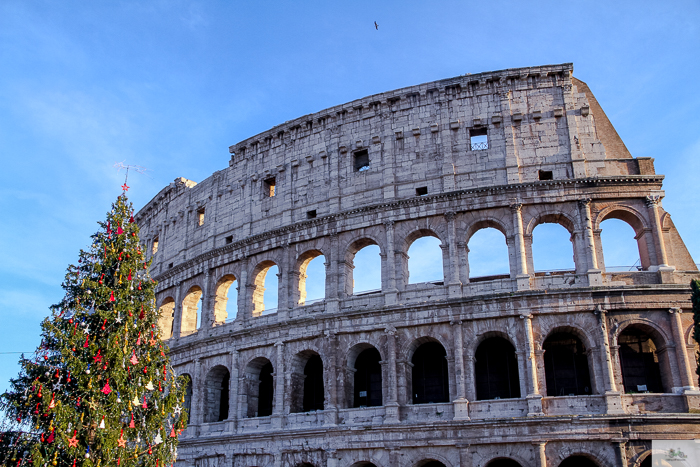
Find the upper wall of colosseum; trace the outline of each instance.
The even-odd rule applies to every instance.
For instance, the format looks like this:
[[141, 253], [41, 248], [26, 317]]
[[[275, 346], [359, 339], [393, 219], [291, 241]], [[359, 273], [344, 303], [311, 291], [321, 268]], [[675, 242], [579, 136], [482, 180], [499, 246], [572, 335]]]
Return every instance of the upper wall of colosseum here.
[[181, 177], [164, 189], [136, 215], [150, 250], [161, 248], [158, 262], [176, 264], [220, 246], [287, 225], [372, 204], [425, 195], [551, 180], [564, 180], [619, 176], [654, 175], [653, 159], [633, 159], [586, 84], [572, 77], [573, 64], [560, 64], [466, 75], [373, 95], [290, 121], [231, 146], [230, 165], [198, 184]]

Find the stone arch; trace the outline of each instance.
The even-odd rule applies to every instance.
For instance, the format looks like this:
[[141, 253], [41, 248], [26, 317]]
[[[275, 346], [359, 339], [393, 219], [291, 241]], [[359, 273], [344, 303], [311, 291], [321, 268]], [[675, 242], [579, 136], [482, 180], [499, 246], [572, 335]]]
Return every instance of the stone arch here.
[[[377, 245], [380, 250], [380, 259], [385, 250], [380, 242], [372, 236], [365, 234], [360, 238], [353, 241], [346, 246], [344, 257], [344, 271], [343, 275], [345, 284], [344, 291], [346, 296], [352, 296], [354, 292], [354, 259], [356, 254], [362, 249], [371, 245]], [[381, 285], [384, 281], [384, 275], [382, 270], [381, 277]], [[380, 261], [380, 269], [384, 269], [381, 265], [381, 258]]]
[[217, 281], [215, 288], [215, 295], [214, 299], [213, 320], [214, 325], [221, 324], [229, 320], [227, 308], [229, 299], [228, 296], [231, 287], [236, 287], [238, 282], [237, 277], [233, 274], [226, 274]]
[[204, 385], [204, 423], [220, 422], [229, 418], [230, 371], [225, 365], [216, 365], [209, 370], [205, 378]]
[[568, 456], [559, 463], [558, 467], [599, 467], [601, 464], [595, 460], [595, 459], [592, 455], [585, 453], [577, 453]]
[[292, 359], [290, 375], [290, 386], [291, 400], [290, 408], [292, 413], [307, 412], [317, 410], [323, 410], [325, 406], [325, 392], [324, 369], [325, 363], [318, 352], [310, 349], [306, 349], [296, 354]]
[[251, 286], [250, 285], [253, 310], [252, 315], [255, 317], [261, 316], [265, 310], [264, 298], [265, 288], [265, 281], [267, 274], [272, 267], [275, 266], [279, 267], [277, 263], [271, 260], [263, 260], [256, 265], [251, 276], [252, 277]]
[[476, 391], [476, 400], [485, 400], [513, 398], [521, 397], [519, 362], [516, 353], [516, 348], [509, 338], [504, 337], [502, 333], [490, 332], [481, 336], [474, 352], [474, 373], [473, 378]]
[[168, 296], [161, 303], [158, 309], [159, 314], [158, 323], [158, 327], [160, 330], [160, 337], [165, 340], [170, 339], [173, 334], [174, 325], [175, 301], [172, 297]]
[[269, 359], [262, 357], [256, 357], [249, 361], [245, 367], [245, 399], [243, 412], [247, 418], [268, 416], [272, 414], [274, 401], [274, 397], [273, 366]]
[[[470, 263], [470, 253], [472, 253], [469, 247], [469, 243], [474, 235], [478, 232], [485, 229], [491, 228], [496, 230], [503, 234], [506, 249], [505, 256], [508, 263], [508, 276], [513, 277], [515, 269], [511, 259], [515, 257], [515, 252], [511, 251], [513, 247], [513, 242], [509, 240], [508, 228], [503, 224], [501, 220], [488, 216], [486, 216], [475, 221], [466, 228], [465, 233], [466, 264], [464, 266], [468, 280], [470, 280], [475, 277], [481, 277], [473, 273], [473, 263]], [[483, 276], [484, 277], [489, 277], [489, 275]]]
[[[295, 294], [294, 299], [294, 303], [298, 305], [305, 305], [307, 296], [306, 283], [307, 276], [306, 272], [310, 262], [320, 256], [324, 257], [325, 262], [329, 261], [327, 256], [321, 251], [317, 249], [311, 249], [301, 254], [297, 259], [293, 273], [297, 276], [296, 285], [293, 289]], [[327, 268], [324, 268], [324, 300], [325, 298], [325, 290], [326, 288], [325, 281], [327, 281]]]
[[[569, 326], [560, 326], [550, 331], [542, 343], [546, 389], [546, 396], [589, 395], [593, 393], [591, 363], [590, 346], [586, 345], [585, 334]], [[584, 339], [580, 339], [583, 334]]]
[[582, 240], [577, 238], [576, 234], [578, 223], [576, 219], [569, 214], [558, 211], [554, 211], [550, 208], [536, 214], [530, 218], [525, 228], [524, 236], [526, 253], [528, 265], [528, 271], [534, 272], [535, 270], [532, 246], [534, 240], [533, 233], [536, 227], [542, 224], [555, 224], [563, 227], [570, 233], [570, 240], [572, 245], [571, 249], [574, 267], [577, 272], [583, 272], [586, 263], [585, 258], [581, 258], [578, 252], [578, 245]]
[[442, 265], [441, 270], [442, 272], [440, 280], [444, 281], [448, 274], [445, 266], [449, 263], [446, 260], [446, 253], [443, 247], [446, 243], [446, 239], [441, 238], [434, 229], [426, 228], [419, 228], [411, 231], [407, 234], [399, 244], [402, 245], [401, 249], [400, 264], [401, 278], [404, 288], [410, 281], [410, 260], [409, 251], [414, 243], [421, 238], [430, 237], [437, 239], [440, 243], [439, 247], [440, 249], [439, 257]]
[[671, 340], [667, 334], [655, 323], [649, 319], [636, 318], [624, 321], [620, 323], [613, 337], [613, 341], [617, 348], [617, 361], [625, 392], [636, 392], [641, 390], [637, 386], [647, 386], [649, 392], [670, 392], [674, 385], [671, 359], [676, 359], [668, 345]]
[[450, 379], [447, 348], [439, 340], [432, 337], [425, 336], [414, 340], [411, 344], [406, 360], [411, 363], [410, 375], [411, 387], [411, 399], [414, 404], [449, 402], [450, 398]]
[[604, 268], [605, 264], [601, 236], [603, 222], [608, 219], [617, 219], [622, 221], [629, 225], [633, 230], [635, 234], [640, 262], [643, 270], [647, 270], [652, 264], [650, 254], [652, 248], [654, 248], [652, 234], [646, 218], [637, 210], [629, 206], [615, 204], [604, 208], [597, 215], [594, 221], [594, 233], [597, 246], [599, 268]]
[[383, 379], [381, 361], [382, 363], [381, 352], [374, 345], [364, 342], [352, 346], [347, 353], [346, 360], [345, 396], [347, 407], [376, 406], [383, 406]]
[[186, 335], [194, 333], [198, 330], [198, 323], [201, 327], [201, 310], [198, 304], [202, 296], [202, 288], [197, 285], [193, 285], [188, 290], [182, 302], [182, 310], [181, 335]]
[[438, 449], [426, 446], [416, 452], [406, 452], [407, 459], [402, 464], [408, 467], [439, 467], [440, 464], [445, 467], [452, 467], [459, 464], [459, 459], [450, 459], [444, 455], [444, 451], [442, 452]]
[[377, 467], [377, 466], [374, 462], [368, 461], [360, 461], [352, 464], [350, 467]]

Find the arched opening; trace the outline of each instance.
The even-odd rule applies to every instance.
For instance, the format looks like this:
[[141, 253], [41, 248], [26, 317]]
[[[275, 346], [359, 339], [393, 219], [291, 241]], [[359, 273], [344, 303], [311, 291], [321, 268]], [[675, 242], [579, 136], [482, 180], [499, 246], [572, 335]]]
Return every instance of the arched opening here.
[[376, 465], [371, 462], [363, 461], [359, 462], [357, 462], [352, 465], [351, 467], [376, 467]]
[[588, 395], [592, 393], [591, 388], [590, 376], [586, 351], [580, 339], [571, 333], [563, 332], [557, 332], [549, 336], [543, 344], [545, 370], [547, 390], [547, 396]]
[[600, 235], [602, 247], [604, 254], [605, 269], [607, 272], [622, 271], [636, 271], [642, 269], [639, 251], [639, 246], [636, 239], [636, 234], [633, 228], [625, 221], [615, 218], [607, 218], [600, 225]]
[[520, 463], [512, 459], [506, 458], [499, 458], [491, 461], [487, 464], [487, 467], [522, 467]]
[[520, 398], [520, 386], [516, 354], [514, 348], [510, 342], [501, 337], [490, 337], [483, 341], [478, 347], [475, 353], [475, 379], [477, 400]]
[[447, 467], [443, 463], [436, 460], [430, 459], [426, 459], [416, 464], [416, 467]]
[[435, 403], [449, 402], [449, 386], [448, 367], [445, 348], [438, 342], [433, 341], [423, 343], [418, 347], [413, 355], [411, 362], [413, 364], [412, 371], [412, 391], [414, 404]]
[[252, 288], [253, 308], [253, 316], [255, 317], [276, 312], [278, 304], [278, 280], [279, 268], [273, 261], [264, 261], [255, 268], [253, 275], [254, 279]]
[[160, 331], [160, 337], [165, 340], [171, 338], [173, 333], [174, 318], [175, 300], [171, 297], [167, 297], [163, 302], [159, 308], [158, 327]]
[[298, 305], [308, 305], [325, 299], [326, 279], [325, 257], [320, 251], [314, 250], [303, 254], [300, 260], [299, 270], [298, 291], [299, 294]]
[[205, 403], [204, 412], [204, 422], [207, 423], [222, 421], [228, 419], [229, 409], [229, 396], [230, 374], [227, 368], [223, 366], [216, 366], [209, 371], [205, 380], [205, 392], [204, 399]]
[[[369, 239], [363, 239], [355, 243], [346, 256], [346, 292], [349, 295], [355, 295], [377, 291], [381, 291], [381, 259], [379, 246]], [[359, 248], [354, 254], [350, 252], [355, 248]]]
[[541, 223], [534, 228], [532, 235], [532, 259], [535, 272], [542, 271], [550, 272], [553, 271], [575, 271], [575, 265], [573, 245], [571, 234], [564, 226], [554, 223]]
[[597, 464], [587, 457], [580, 455], [575, 455], [565, 458], [559, 465], [559, 467], [598, 467]]
[[191, 407], [193, 388], [193, 384], [191, 376], [188, 374], [183, 374], [183, 376], [186, 380], [185, 387], [185, 392], [183, 405], [183, 409], [187, 412], [188, 416], [188, 420], [191, 420]]
[[215, 289], [214, 312], [214, 324], [220, 324], [235, 319], [238, 307], [237, 302], [238, 293], [237, 288], [238, 283], [235, 276], [229, 274], [224, 276], [218, 281]]
[[640, 463], [639, 467], [652, 467], [652, 454], [650, 454]]
[[416, 239], [411, 243], [407, 253], [407, 282], [410, 284], [432, 282], [444, 283], [443, 254], [441, 246], [441, 242], [436, 236], [426, 235]]
[[246, 380], [247, 404], [246, 417], [260, 417], [272, 415], [274, 390], [273, 377], [273, 367], [271, 363], [268, 359], [260, 357], [253, 360], [246, 366]]
[[182, 303], [182, 310], [181, 335], [187, 335], [197, 331], [201, 325], [201, 305], [202, 289], [198, 286], [192, 286], [188, 291]]
[[469, 276], [470, 281], [477, 279], [488, 280], [486, 279], [507, 278], [510, 274], [509, 253], [505, 235], [500, 231], [492, 227], [478, 229], [469, 239], [468, 244], [468, 254]]
[[312, 355], [308, 360], [304, 368], [303, 401], [303, 406], [302, 411], [306, 412], [324, 409], [324, 400], [323, 364], [319, 355]]
[[630, 393], [644, 392], [659, 393], [664, 392], [659, 357], [656, 344], [649, 334], [640, 326], [629, 326], [622, 331], [618, 337], [619, 353], [623, 383], [625, 392]]
[[382, 380], [381, 367], [380, 363], [381, 359], [379, 351], [376, 348], [372, 347], [364, 350], [356, 357], [354, 368], [354, 382], [353, 407], [361, 407], [382, 406]]

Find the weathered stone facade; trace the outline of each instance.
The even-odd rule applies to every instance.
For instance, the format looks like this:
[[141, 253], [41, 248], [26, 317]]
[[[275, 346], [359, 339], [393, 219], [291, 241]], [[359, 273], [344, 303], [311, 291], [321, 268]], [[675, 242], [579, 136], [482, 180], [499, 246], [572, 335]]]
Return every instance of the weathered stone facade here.
[[[180, 178], [164, 189], [136, 215], [144, 242], [152, 257], [164, 332], [175, 368], [192, 378], [191, 424], [183, 435], [177, 466], [288, 466], [345, 467], [365, 465], [408, 467], [442, 464], [447, 467], [596, 465], [601, 466], [648, 466], [651, 440], [700, 438], [700, 408], [688, 283], [700, 275], [662, 203], [662, 176], [655, 174], [652, 159], [632, 158], [585, 83], [573, 78], [571, 63], [468, 75], [375, 95], [290, 121], [231, 147], [231, 164], [199, 184]], [[540, 223], [559, 223], [571, 233], [575, 270], [542, 273], [533, 271], [532, 232]], [[636, 272], [607, 272], [599, 233], [602, 220], [622, 219], [635, 230], [642, 267]], [[503, 232], [508, 247], [510, 275], [470, 278], [468, 242], [474, 233], [488, 226]], [[441, 241], [444, 282], [408, 284], [409, 245], [425, 235]], [[381, 249], [381, 291], [353, 294], [353, 257], [368, 244]], [[321, 254], [326, 264], [325, 300], [305, 302], [306, 265]], [[263, 310], [264, 276], [273, 264], [279, 267], [279, 302], [277, 310]], [[237, 316], [226, 316], [229, 287], [237, 289]], [[201, 324], [197, 327], [197, 302], [201, 299]]]

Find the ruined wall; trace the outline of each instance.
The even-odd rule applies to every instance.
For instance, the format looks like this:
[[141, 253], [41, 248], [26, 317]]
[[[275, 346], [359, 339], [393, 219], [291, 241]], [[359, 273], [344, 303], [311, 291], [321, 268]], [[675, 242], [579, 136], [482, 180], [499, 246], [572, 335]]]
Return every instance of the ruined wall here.
[[[700, 409], [691, 326], [688, 280], [700, 275], [661, 202], [663, 177], [655, 174], [652, 160], [632, 158], [586, 84], [572, 78], [572, 65], [565, 64], [468, 75], [375, 95], [293, 120], [232, 146], [230, 166], [198, 184], [180, 178], [164, 189], [135, 216], [153, 263], [163, 338], [167, 339], [175, 367], [192, 378], [191, 423], [181, 444], [179, 465], [292, 466], [417, 466], [431, 460], [447, 466], [485, 466], [495, 459], [510, 459], [522, 465], [557, 466], [570, 456], [583, 456], [596, 465], [638, 465], [648, 455], [650, 440], [671, 436], [698, 436], [696, 410]], [[531, 234], [542, 223], [558, 223], [570, 233], [574, 268], [569, 271], [534, 271]], [[611, 217], [626, 222], [633, 228], [642, 263], [638, 271], [607, 271], [600, 234], [602, 221]], [[469, 241], [476, 232], [489, 226], [501, 232], [508, 249], [509, 273], [501, 276], [474, 277], [469, 267]], [[577, 360], [590, 374], [590, 384], [574, 395], [556, 393], [550, 364], [552, 343], [563, 335], [586, 353]], [[444, 275], [442, 282], [411, 284], [408, 275], [408, 248], [423, 235], [440, 240]], [[509, 397], [484, 390], [483, 345], [512, 347]], [[354, 387], [359, 355], [369, 349], [379, 352], [380, 405], [357, 406]], [[381, 290], [357, 295], [353, 290], [354, 254], [369, 244], [381, 250]], [[658, 388], [629, 390], [631, 338], [640, 340], [656, 361]], [[415, 397], [421, 351], [442, 348], [427, 367], [444, 366], [444, 387], [423, 399]], [[305, 300], [305, 268], [311, 258], [325, 256], [325, 299], [311, 303]], [[277, 310], [262, 309], [263, 279], [271, 266], [279, 267], [279, 301]], [[322, 392], [310, 403], [305, 395], [315, 377], [308, 364], [320, 358]], [[236, 316], [225, 313], [231, 286], [238, 292]], [[269, 414], [259, 415], [261, 399], [270, 398]], [[656, 419], [654, 425], [626, 421]], [[320, 409], [304, 409], [320, 400]]]

